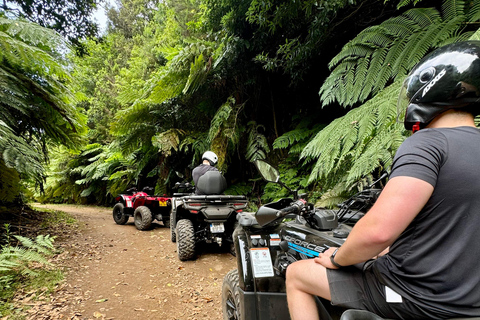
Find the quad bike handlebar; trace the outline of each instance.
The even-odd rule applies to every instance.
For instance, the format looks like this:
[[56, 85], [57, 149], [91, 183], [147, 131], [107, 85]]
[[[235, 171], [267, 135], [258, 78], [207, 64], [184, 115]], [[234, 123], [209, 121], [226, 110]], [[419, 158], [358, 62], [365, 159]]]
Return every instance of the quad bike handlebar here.
[[298, 200], [291, 203], [290, 206], [284, 208], [279, 210], [277, 214], [278, 217], [283, 217], [287, 215], [288, 214], [301, 214], [303, 209], [306, 207], [307, 202], [303, 199], [298, 199]]

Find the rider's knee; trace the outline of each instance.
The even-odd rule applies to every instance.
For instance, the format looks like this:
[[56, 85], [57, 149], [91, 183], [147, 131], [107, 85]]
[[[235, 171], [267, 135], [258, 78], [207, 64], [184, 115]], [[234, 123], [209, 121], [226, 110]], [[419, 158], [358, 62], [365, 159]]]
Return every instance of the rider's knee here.
[[293, 283], [297, 278], [299, 274], [300, 270], [301, 271], [299, 267], [300, 264], [298, 263], [292, 263], [287, 267], [286, 274], [286, 283], [287, 287]]

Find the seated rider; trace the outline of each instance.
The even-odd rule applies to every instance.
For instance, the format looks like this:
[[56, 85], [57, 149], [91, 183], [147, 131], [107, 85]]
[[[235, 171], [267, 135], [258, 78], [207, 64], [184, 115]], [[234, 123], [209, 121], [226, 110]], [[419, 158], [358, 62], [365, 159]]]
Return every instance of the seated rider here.
[[214, 152], [210, 151], [206, 151], [202, 156], [202, 164], [193, 169], [192, 174], [193, 179], [196, 189], [195, 194], [199, 195], [204, 194], [200, 191], [199, 191], [197, 187], [198, 183], [198, 179], [207, 172], [210, 171], [218, 171], [218, 169], [214, 166], [216, 165], [218, 161], [218, 157], [217, 156]]
[[[375, 204], [353, 228], [345, 242], [340, 248], [330, 248], [316, 258], [294, 262], [287, 268], [286, 281], [288, 306], [292, 320], [319, 319], [314, 297], [318, 296], [331, 301], [332, 305], [350, 309], [365, 309], [387, 319], [435, 319], [480, 317], [480, 233], [478, 229], [480, 222], [480, 131], [475, 125], [474, 116], [480, 114], [480, 41], [468, 41], [451, 44], [435, 50], [420, 61], [405, 80], [397, 105], [405, 127], [415, 133], [404, 141], [397, 151], [393, 161], [390, 178]], [[356, 267], [363, 262], [363, 268]]]

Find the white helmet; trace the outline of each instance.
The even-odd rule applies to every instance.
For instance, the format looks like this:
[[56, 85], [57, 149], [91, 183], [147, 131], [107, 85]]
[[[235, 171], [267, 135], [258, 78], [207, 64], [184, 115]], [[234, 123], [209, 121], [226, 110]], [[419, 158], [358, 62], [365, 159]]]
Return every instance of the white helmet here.
[[218, 157], [217, 156], [214, 152], [210, 151], [206, 151], [202, 156], [202, 160], [208, 160], [212, 166], [216, 165], [218, 161]]

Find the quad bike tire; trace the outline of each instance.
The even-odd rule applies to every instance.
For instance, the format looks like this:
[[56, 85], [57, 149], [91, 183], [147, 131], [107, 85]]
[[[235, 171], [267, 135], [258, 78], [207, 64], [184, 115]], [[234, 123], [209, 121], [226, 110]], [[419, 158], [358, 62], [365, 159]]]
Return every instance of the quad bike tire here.
[[177, 252], [178, 256], [181, 261], [193, 260], [196, 256], [195, 251], [195, 233], [194, 229], [193, 224], [190, 220], [186, 219], [182, 219], [177, 222], [176, 227]]
[[117, 225], [122, 225], [126, 224], [129, 218], [129, 216], [124, 214], [124, 207], [123, 203], [116, 203], [113, 209], [113, 218]]
[[176, 241], [176, 232], [175, 215], [173, 210], [172, 210], [169, 217], [170, 221], [170, 232], [171, 240], [174, 244]]
[[238, 269], [235, 269], [228, 272], [225, 277], [222, 286], [222, 310], [224, 320], [236, 320], [241, 319], [241, 312], [243, 309], [243, 303], [240, 298], [239, 287], [239, 282]]
[[153, 219], [152, 214], [149, 208], [145, 206], [140, 206], [134, 210], [134, 222], [137, 229], [143, 231], [148, 230], [151, 228]]

